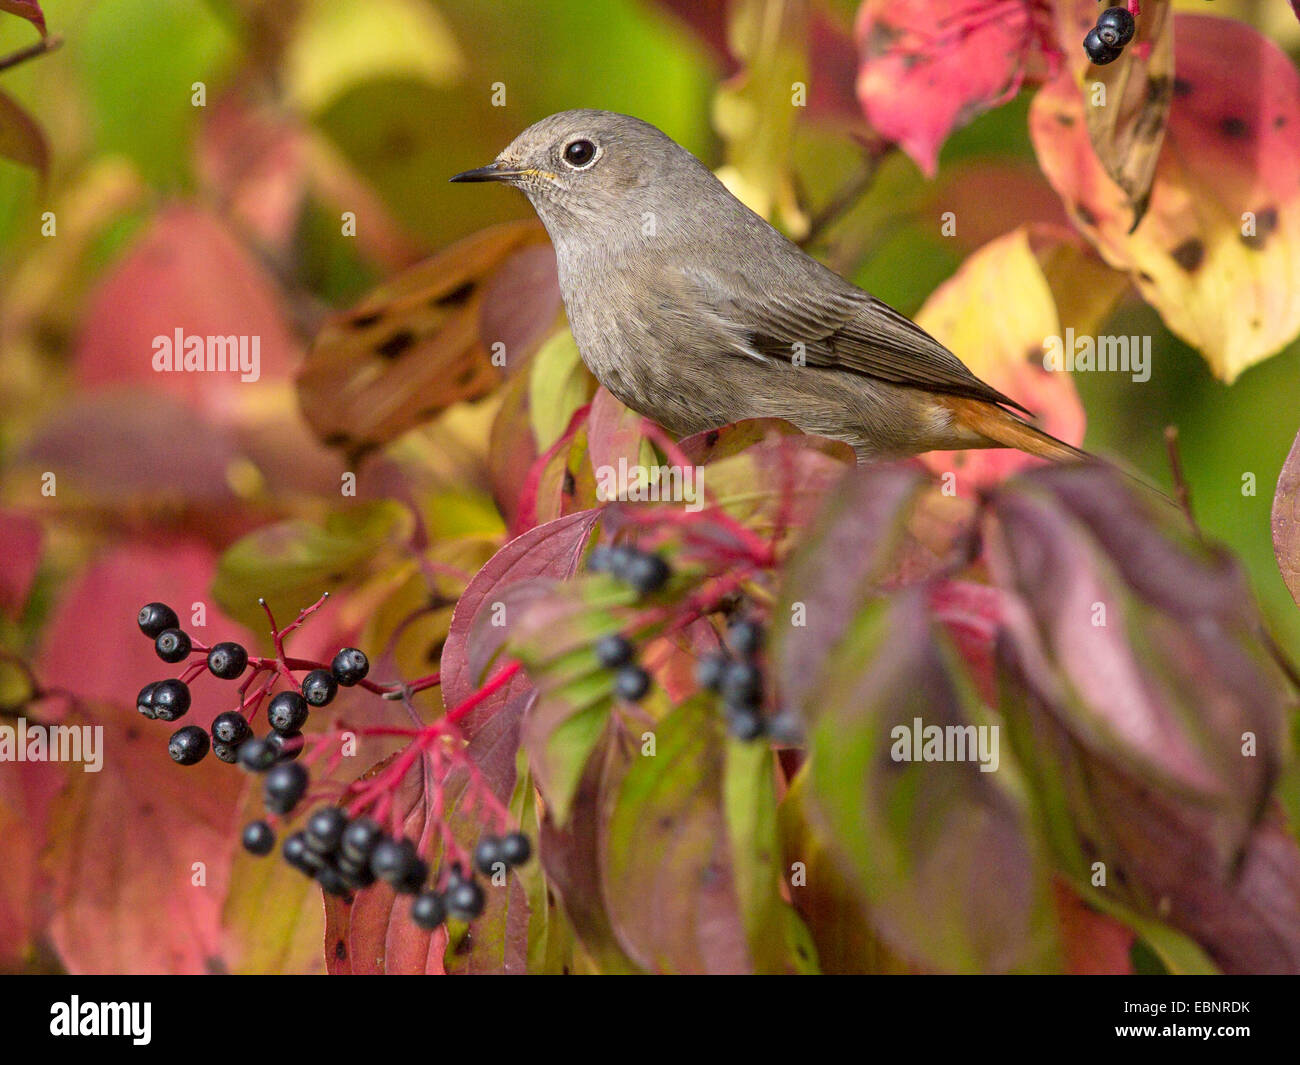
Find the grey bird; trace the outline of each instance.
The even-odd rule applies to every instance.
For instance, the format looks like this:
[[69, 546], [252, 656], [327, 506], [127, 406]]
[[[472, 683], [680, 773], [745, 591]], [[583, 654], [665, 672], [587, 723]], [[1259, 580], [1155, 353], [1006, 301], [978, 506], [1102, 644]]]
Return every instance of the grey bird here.
[[490, 165], [453, 176], [452, 182], [504, 182], [520, 189], [531, 202], [553, 242], [566, 314], [582, 358], [597, 379], [623, 403], [681, 437], [747, 418], [782, 417], [807, 432], [848, 442], [861, 460], [967, 448], [1012, 447], [1052, 460], [1078, 460], [1087, 454], [1037, 429], [1007, 408], [1025, 409], [975, 376], [960, 360], [916, 324], [816, 261], [732, 195], [704, 164], [657, 128], [635, 117], [599, 110], [572, 110], [551, 115], [523, 131]]

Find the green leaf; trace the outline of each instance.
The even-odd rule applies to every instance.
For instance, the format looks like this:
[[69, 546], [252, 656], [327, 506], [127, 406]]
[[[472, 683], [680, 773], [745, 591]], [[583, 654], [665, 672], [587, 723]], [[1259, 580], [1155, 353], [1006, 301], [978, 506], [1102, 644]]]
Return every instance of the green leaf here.
[[409, 78], [437, 85], [453, 84], [461, 74], [464, 62], [451, 31], [436, 8], [413, 0], [310, 0], [286, 55], [286, 82], [290, 99], [305, 112], [319, 111], [352, 86], [381, 78]]
[[721, 793], [725, 759], [722, 723], [710, 699], [697, 696], [681, 704], [654, 727], [654, 752], [637, 754], [618, 788], [605, 833], [603, 876], [605, 904], [620, 941], [631, 957], [650, 971], [680, 973], [753, 971], [739, 910]]
[[213, 584], [213, 597], [231, 617], [259, 630], [266, 621], [257, 600], [264, 597], [282, 626], [297, 616], [298, 611], [314, 602], [323, 593], [362, 579], [385, 549], [408, 540], [414, 523], [406, 506], [393, 500], [359, 503], [329, 515], [319, 524], [302, 519], [293, 519], [262, 528], [236, 542], [222, 555]]
[[102, 154], [120, 153], [128, 157], [149, 182], [169, 188], [184, 187], [190, 180], [193, 138], [198, 124], [208, 112], [190, 102], [194, 84], [202, 82], [207, 88], [209, 105], [220, 85], [220, 73], [238, 45], [233, 34], [202, 0], [105, 0], [88, 6], [79, 33], [71, 36], [67, 49], [89, 94], [97, 136], [96, 146]]
[[594, 381], [581, 359], [570, 330], [564, 329], [550, 337], [537, 352], [529, 364], [529, 414], [534, 437], [539, 452], [544, 452], [560, 439], [576, 411], [589, 401], [594, 390]]
[[912, 730], [919, 727], [974, 743], [977, 728], [988, 751], [998, 738], [994, 717], [982, 706], [958, 660], [927, 614], [926, 586], [912, 586], [890, 598], [868, 602], [827, 654], [803, 708], [814, 719], [809, 742], [809, 803], [843, 869], [872, 911], [874, 923], [893, 947], [935, 969], [962, 972], [1033, 971], [1052, 964], [1051, 915], [1044, 865], [1034, 822], [1008, 751], [998, 750], [998, 760], [976, 763], [976, 751], [912, 760]]
[[[529, 974], [562, 974], [573, 970], [573, 931], [548, 886], [539, 860], [533, 860], [515, 870], [513, 874], [524, 890], [527, 899], [529, 918], [527, 937], [527, 966]], [[509, 808], [523, 831], [533, 839], [538, 839], [541, 813], [526, 753], [521, 747], [516, 758], [517, 781]]]
[[772, 750], [764, 743], [727, 739], [724, 778], [724, 801], [737, 893], [755, 972], [763, 973], [816, 972], [816, 948], [797, 914], [781, 898], [782, 854], [778, 829], [775, 775]]

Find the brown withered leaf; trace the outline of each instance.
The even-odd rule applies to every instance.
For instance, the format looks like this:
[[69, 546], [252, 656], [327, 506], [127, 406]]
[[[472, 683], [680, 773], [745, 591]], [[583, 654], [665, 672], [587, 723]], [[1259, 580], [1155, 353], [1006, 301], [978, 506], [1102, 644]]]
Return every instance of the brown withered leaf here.
[[[1169, 114], [1174, 82], [1173, 19], [1170, 0], [1150, 0], [1142, 6], [1134, 37], [1117, 61], [1104, 66], [1091, 65], [1081, 47], [1083, 38], [1096, 22], [1098, 9], [1093, 0], [1077, 0], [1057, 6], [1057, 23], [1062, 46], [1082, 84], [1084, 96], [1090, 105], [1085, 108], [1085, 121], [1092, 144], [1107, 174], [1125, 192], [1132, 215], [1131, 228], [1135, 228], [1145, 214]], [[1104, 86], [1104, 96], [1095, 87]]]
[[[495, 389], [505, 374], [522, 364], [552, 324], [560, 306], [554, 261], [544, 230], [535, 221], [517, 221], [479, 231], [385, 282], [350, 310], [331, 320], [318, 335], [296, 380], [305, 418], [323, 443], [343, 449], [354, 461], [459, 401], [480, 398]], [[493, 365], [492, 352], [494, 344], [504, 345], [505, 367]]]

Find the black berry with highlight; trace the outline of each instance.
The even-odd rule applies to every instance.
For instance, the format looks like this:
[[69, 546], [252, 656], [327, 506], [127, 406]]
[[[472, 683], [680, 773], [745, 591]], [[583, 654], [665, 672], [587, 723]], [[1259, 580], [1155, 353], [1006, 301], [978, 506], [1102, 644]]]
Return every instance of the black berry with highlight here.
[[157, 719], [170, 722], [180, 718], [189, 710], [191, 703], [191, 694], [187, 684], [177, 678], [158, 681], [151, 697], [151, 706]]
[[199, 726], [192, 725], [183, 727], [175, 732], [171, 737], [168, 744], [168, 754], [178, 764], [187, 766], [196, 764], [205, 757], [209, 749], [209, 738], [207, 732]]
[[276, 838], [274, 832], [266, 821], [260, 820], [251, 822], [245, 826], [242, 832], [241, 841], [245, 850], [257, 856], [264, 856], [270, 853], [274, 848]]
[[312, 707], [322, 707], [331, 702], [337, 693], [338, 683], [330, 670], [316, 669], [307, 674], [301, 685], [301, 692], [307, 704]]
[[227, 711], [217, 716], [212, 723], [211, 731], [214, 742], [226, 744], [236, 748], [251, 737], [252, 731], [245, 717], [237, 711]]
[[207, 658], [208, 669], [218, 679], [233, 680], [242, 675], [248, 664], [247, 650], [240, 644], [233, 642], [222, 642], [214, 646], [209, 652]]
[[369, 672], [369, 662], [365, 653], [356, 648], [343, 648], [335, 656], [331, 664], [331, 671], [338, 684], [345, 687], [351, 687], [362, 681]]
[[144, 634], [152, 639], [156, 639], [164, 630], [179, 628], [179, 619], [174, 610], [165, 604], [156, 602], [148, 604], [141, 608], [138, 615], [138, 626]]
[[191, 642], [189, 636], [181, 630], [176, 628], [169, 628], [160, 633], [155, 640], [155, 649], [158, 656], [164, 661], [170, 663], [176, 663], [186, 658], [191, 650]]

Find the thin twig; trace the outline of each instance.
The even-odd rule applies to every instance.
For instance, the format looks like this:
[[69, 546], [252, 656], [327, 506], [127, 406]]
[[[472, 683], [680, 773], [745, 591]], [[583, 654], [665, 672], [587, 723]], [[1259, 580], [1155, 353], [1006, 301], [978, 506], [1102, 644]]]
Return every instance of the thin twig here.
[[35, 57], [58, 49], [63, 43], [63, 38], [59, 36], [48, 36], [33, 45], [4, 57], [0, 58], [0, 71], [7, 70]]
[[1184, 475], [1178, 443], [1179, 434], [1176, 426], [1170, 425], [1164, 429], [1164, 436], [1170, 463], [1176, 501], [1187, 519], [1192, 531], [1198, 540], [1203, 539], [1201, 531], [1195, 519], [1192, 507], [1190, 489]]

